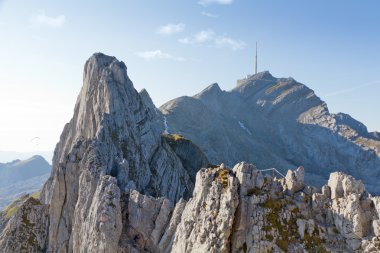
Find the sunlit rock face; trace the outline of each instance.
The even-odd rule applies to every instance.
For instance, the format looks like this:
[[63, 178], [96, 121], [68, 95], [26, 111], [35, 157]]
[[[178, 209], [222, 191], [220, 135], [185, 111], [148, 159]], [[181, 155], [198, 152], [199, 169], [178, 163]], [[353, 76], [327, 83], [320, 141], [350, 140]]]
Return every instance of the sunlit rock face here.
[[96, 53], [85, 63], [83, 85], [76, 104], [73, 117], [65, 127], [55, 151], [52, 174], [43, 189], [40, 200], [48, 206], [49, 220], [47, 247], [49, 252], [82, 252], [86, 250], [91, 252], [116, 251], [123, 232], [121, 200], [125, 193], [134, 190], [144, 194], [156, 197], [165, 197], [174, 204], [181, 198], [188, 199], [193, 191], [195, 176], [194, 170], [198, 170], [202, 166], [207, 166], [208, 161], [200, 151], [200, 158], [194, 157], [190, 163], [187, 159], [185, 148], [195, 148], [189, 141], [185, 147], [177, 147], [178, 157], [167, 138], [161, 136], [163, 131], [162, 117], [154, 106], [146, 92], [138, 93], [128, 77], [125, 64], [113, 57]]
[[375, 132], [369, 133], [364, 125], [347, 115], [342, 113], [334, 114], [330, 113], [326, 104], [314, 92], [305, 85], [291, 78], [275, 78], [268, 72], [262, 72], [238, 81], [238, 85], [230, 91], [224, 91], [216, 84], [212, 84], [201, 92], [192, 97], [179, 97], [164, 104], [159, 108], [166, 120], [168, 133], [178, 133], [191, 140], [203, 150], [211, 162], [215, 164], [225, 163], [230, 166], [242, 161], [254, 163], [259, 169], [277, 168], [284, 175], [288, 169], [294, 169], [300, 166], [305, 168], [305, 181], [309, 184], [321, 187], [328, 178], [330, 173], [336, 171], [342, 171], [362, 180], [371, 193], [380, 193], [380, 187], [378, 183], [380, 176], [380, 147], [379, 134]]
[[[212, 165], [199, 147], [193, 144], [188, 137], [173, 133], [169, 135], [171, 115], [166, 114], [169, 125], [165, 126], [165, 118], [154, 106], [146, 90], [137, 93], [128, 77], [125, 64], [112, 57], [96, 53], [86, 63], [84, 73], [84, 83], [75, 108], [73, 118], [65, 127], [55, 151], [52, 174], [44, 186], [40, 199], [28, 198], [22, 199], [8, 220], [1, 224], [0, 245], [1, 252], [105, 252], [109, 253], [168, 252], [373, 252], [380, 252], [380, 199], [369, 194], [361, 181], [342, 172], [331, 173], [328, 182], [321, 188], [306, 185], [304, 175], [308, 173], [307, 167], [299, 167], [293, 171], [289, 170], [284, 177], [278, 174], [278, 178], [265, 174], [252, 164], [241, 161], [232, 167], [227, 164]], [[206, 96], [213, 111], [223, 110], [214, 94], [224, 95], [217, 85], [212, 85], [199, 99]], [[249, 136], [256, 136], [246, 120], [239, 119], [238, 130]], [[203, 107], [203, 111], [193, 111], [203, 117], [201, 112], [209, 115], [208, 122], [199, 122], [213, 127], [212, 120], [220, 120], [214, 112]], [[267, 73], [257, 75], [261, 83], [271, 82], [275, 79]], [[231, 156], [244, 151], [244, 142], [239, 148], [229, 147]], [[313, 109], [319, 100], [310, 95], [309, 104]], [[299, 107], [292, 117], [299, 120], [299, 112], [303, 110]], [[189, 114], [182, 119], [189, 123], [193, 115]], [[181, 103], [194, 103], [193, 99], [185, 98]], [[277, 99], [275, 104], [287, 100], [285, 96]], [[246, 86], [248, 98], [251, 91]], [[229, 139], [228, 134], [219, 137]], [[285, 106], [277, 110], [287, 110]], [[274, 92], [277, 86], [269, 91]]]

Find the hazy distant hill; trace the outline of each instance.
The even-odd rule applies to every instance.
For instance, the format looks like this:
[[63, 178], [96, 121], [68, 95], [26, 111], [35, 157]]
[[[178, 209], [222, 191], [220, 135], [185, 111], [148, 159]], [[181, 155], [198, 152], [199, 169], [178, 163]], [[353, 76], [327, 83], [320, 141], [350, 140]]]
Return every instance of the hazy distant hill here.
[[39, 155], [43, 157], [44, 157], [44, 159], [50, 163], [52, 162], [53, 153], [55, 152], [51, 151], [25, 152], [9, 151], [5, 150], [0, 150], [0, 164], [3, 163], [8, 163], [9, 161], [18, 160], [18, 159], [23, 160], [29, 159], [31, 157], [38, 154]]
[[27, 193], [31, 193], [39, 190], [50, 175], [51, 165], [41, 156], [34, 156], [26, 160], [15, 160], [11, 162], [7, 163], [0, 163], [0, 210], [4, 208], [8, 204], [21, 195]]

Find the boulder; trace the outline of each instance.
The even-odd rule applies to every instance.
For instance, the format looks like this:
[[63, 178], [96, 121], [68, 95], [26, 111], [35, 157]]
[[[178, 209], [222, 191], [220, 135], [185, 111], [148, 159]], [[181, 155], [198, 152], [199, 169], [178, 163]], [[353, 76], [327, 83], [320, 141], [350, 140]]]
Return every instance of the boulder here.
[[287, 189], [292, 193], [294, 193], [303, 189], [305, 185], [304, 184], [304, 178], [305, 174], [304, 169], [303, 167], [298, 167], [295, 171], [289, 170], [288, 171], [285, 178], [285, 181]]

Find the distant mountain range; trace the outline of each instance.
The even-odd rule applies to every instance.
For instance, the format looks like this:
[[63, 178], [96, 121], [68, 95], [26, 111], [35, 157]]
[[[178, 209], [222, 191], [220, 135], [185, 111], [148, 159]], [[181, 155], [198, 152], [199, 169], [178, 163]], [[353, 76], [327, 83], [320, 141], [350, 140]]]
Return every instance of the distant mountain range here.
[[164, 116], [164, 123], [169, 133], [178, 133], [191, 140], [205, 152], [209, 160], [215, 164], [225, 163], [230, 166], [242, 161], [253, 163], [260, 169], [276, 168], [285, 174], [288, 169], [293, 169], [299, 166], [305, 166], [306, 182], [313, 185], [321, 186], [327, 179], [330, 173], [336, 171], [342, 171], [364, 181], [367, 189], [373, 193], [380, 193], [380, 187], [378, 183], [380, 176], [380, 140], [378, 132], [368, 132], [366, 126], [346, 114], [341, 113], [335, 114], [330, 113], [326, 104], [307, 86], [291, 78], [275, 78], [268, 72], [262, 72], [244, 79], [238, 80], [236, 87], [229, 91], [222, 91], [217, 83], [211, 85], [198, 94], [192, 97], [185, 96], [172, 100], [161, 106], [160, 110]]
[[17, 159], [24, 160], [28, 159], [33, 156], [38, 155], [42, 156], [44, 159], [50, 163], [52, 162], [53, 153], [55, 152], [51, 151], [47, 151], [23, 152], [14, 151], [0, 150], [0, 163], [6, 163]]
[[7, 205], [14, 200], [20, 196], [27, 193], [32, 193], [40, 190], [45, 182], [49, 176], [51, 171], [51, 165], [41, 156], [34, 156], [26, 160], [15, 160], [11, 162], [7, 163], [0, 163], [0, 211]]

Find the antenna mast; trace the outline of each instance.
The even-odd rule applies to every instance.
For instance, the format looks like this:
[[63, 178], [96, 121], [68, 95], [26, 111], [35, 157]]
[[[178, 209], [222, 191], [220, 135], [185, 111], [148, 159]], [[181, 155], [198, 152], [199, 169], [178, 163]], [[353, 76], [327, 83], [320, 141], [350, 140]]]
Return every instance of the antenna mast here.
[[256, 50], [255, 63], [255, 74], [257, 74], [257, 41], [256, 43]]

